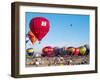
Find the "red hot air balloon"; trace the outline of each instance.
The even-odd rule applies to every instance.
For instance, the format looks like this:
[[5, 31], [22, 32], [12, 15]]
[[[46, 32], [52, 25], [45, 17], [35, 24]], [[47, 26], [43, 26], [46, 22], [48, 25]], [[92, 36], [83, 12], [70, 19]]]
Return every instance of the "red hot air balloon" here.
[[42, 50], [43, 54], [46, 56], [52, 56], [53, 54], [54, 49], [50, 46], [46, 46], [48, 47], [44, 47]]
[[32, 19], [30, 23], [30, 29], [34, 35], [35, 35], [39, 42], [40, 41], [41, 41], [44, 36], [49, 32], [50, 24], [48, 20], [46, 18], [42, 17], [36, 17]]
[[73, 53], [74, 55], [78, 55], [79, 53], [79, 49], [77, 48], [73, 48]]

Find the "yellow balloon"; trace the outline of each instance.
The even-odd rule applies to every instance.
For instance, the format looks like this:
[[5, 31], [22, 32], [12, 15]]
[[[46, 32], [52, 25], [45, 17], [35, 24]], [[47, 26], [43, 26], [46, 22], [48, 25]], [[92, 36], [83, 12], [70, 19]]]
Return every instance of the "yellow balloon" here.
[[79, 48], [80, 54], [84, 55], [86, 51], [86, 48], [85, 47], [81, 47]]
[[31, 53], [34, 52], [33, 48], [28, 49], [26, 51], [27, 53]]

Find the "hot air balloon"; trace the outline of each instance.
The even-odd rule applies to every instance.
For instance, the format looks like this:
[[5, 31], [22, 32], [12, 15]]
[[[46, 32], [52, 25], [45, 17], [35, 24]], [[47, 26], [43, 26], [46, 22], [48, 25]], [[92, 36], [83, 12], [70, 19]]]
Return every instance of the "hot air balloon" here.
[[26, 54], [28, 58], [32, 58], [34, 54], [34, 52], [33, 48], [28, 48], [26, 51], [27, 54]]
[[40, 42], [49, 31], [50, 25], [49, 20], [43, 17], [36, 17], [32, 19], [30, 23], [30, 29], [34, 35], [35, 35], [39, 42]]
[[86, 48], [84, 46], [80, 46], [82, 47], [79, 47], [79, 51], [81, 55], [84, 55], [86, 52]]
[[90, 51], [89, 45], [86, 44], [86, 45], [83, 46], [86, 48], [86, 55], [88, 55]]
[[73, 48], [73, 53], [74, 55], [78, 55], [79, 53], [79, 49], [77, 48]]
[[63, 56], [67, 54], [66, 47], [62, 47], [62, 49], [61, 47], [59, 51], [61, 56]]
[[57, 47], [52, 48], [54, 49], [54, 52], [55, 56], [60, 56], [60, 49], [61, 48]]
[[46, 56], [53, 56], [53, 48], [50, 46], [46, 46], [48, 47], [44, 47], [42, 50], [43, 54], [42, 55], [44, 54]]
[[68, 55], [72, 55], [74, 51], [74, 47], [69, 47], [66, 49], [68, 53]]
[[30, 31], [29, 31], [28, 35], [30, 40], [32, 43], [33, 45], [37, 40], [37, 39], [34, 34]]

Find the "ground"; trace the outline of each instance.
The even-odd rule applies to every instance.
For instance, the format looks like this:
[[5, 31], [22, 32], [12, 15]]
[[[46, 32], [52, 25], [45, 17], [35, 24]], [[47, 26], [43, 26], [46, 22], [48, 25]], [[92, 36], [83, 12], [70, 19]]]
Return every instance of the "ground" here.
[[76, 56], [72, 55], [73, 56], [62, 56], [56, 57], [58, 56], [52, 57], [41, 57], [43, 56], [39, 57], [33, 57], [35, 58], [31, 57], [27, 57], [26, 60], [26, 67], [39, 67], [52, 66], [57, 66], [70, 65], [78, 65], [89, 64], [89, 55]]

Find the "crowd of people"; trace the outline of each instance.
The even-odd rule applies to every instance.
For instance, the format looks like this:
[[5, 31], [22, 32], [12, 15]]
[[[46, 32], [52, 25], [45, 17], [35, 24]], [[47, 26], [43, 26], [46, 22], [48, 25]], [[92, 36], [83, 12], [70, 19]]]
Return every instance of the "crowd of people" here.
[[89, 55], [86, 55], [82, 56], [69, 56], [63, 57], [59, 56], [55, 57], [39, 57], [31, 58], [27, 58], [26, 62], [26, 66], [54, 66], [67, 65], [78, 65], [85, 64], [89, 64]]

